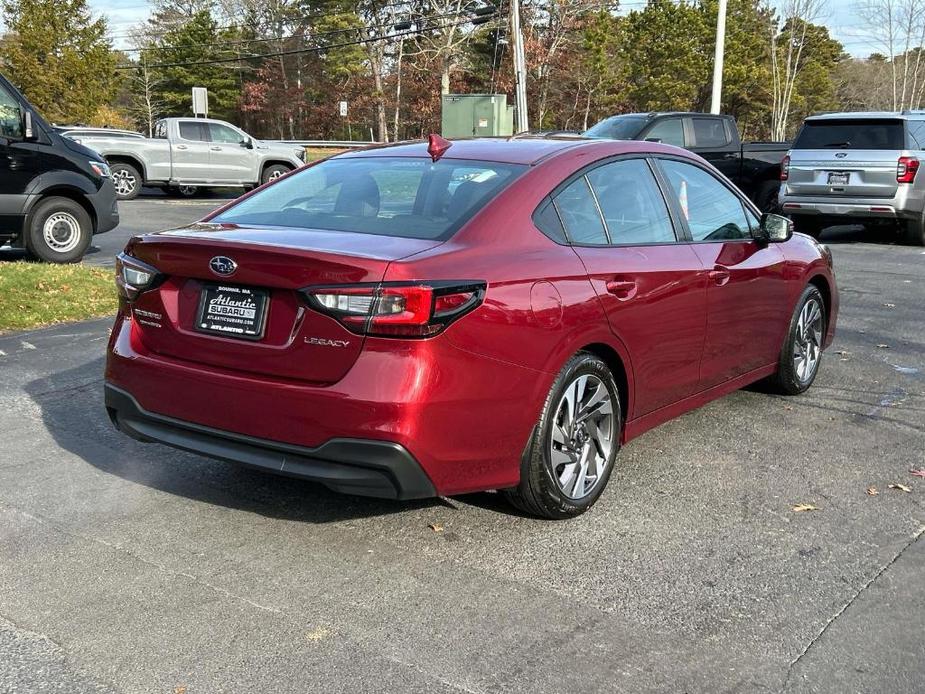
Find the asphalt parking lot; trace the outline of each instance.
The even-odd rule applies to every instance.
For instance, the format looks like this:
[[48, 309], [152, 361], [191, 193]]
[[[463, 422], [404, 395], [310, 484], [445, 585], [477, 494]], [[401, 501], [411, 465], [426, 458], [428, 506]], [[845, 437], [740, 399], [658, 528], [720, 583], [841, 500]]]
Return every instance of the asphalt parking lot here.
[[[102, 369], [109, 319], [0, 337], [0, 409], [5, 413], [0, 446], [0, 692], [245, 692], [922, 692], [925, 679], [925, 482], [908, 471], [925, 467], [925, 264], [924, 250], [888, 244], [858, 230], [829, 231], [843, 303], [838, 334], [811, 392], [795, 399], [772, 396], [756, 388], [740, 391], [645, 434], [623, 450], [607, 491], [590, 513], [569, 522], [551, 522], [522, 517], [491, 492], [410, 504], [341, 496], [307, 483], [263, 474], [126, 438], [112, 430], [102, 406]], [[121, 228], [97, 238], [87, 262], [107, 265], [131, 234], [196, 220], [222, 200], [170, 201], [146, 197], [123, 205]], [[793, 512], [797, 504], [812, 504], [816, 511]]]

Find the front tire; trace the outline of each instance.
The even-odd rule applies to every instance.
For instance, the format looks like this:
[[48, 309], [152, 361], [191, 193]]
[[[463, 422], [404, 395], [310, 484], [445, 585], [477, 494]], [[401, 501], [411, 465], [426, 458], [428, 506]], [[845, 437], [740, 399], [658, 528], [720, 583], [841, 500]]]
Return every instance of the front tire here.
[[122, 162], [117, 162], [110, 165], [112, 178], [118, 200], [131, 200], [137, 198], [140, 193], [143, 183], [142, 177], [137, 169], [130, 164]]
[[261, 177], [261, 184], [265, 184], [276, 179], [289, 172], [291, 168], [287, 166], [278, 164], [266, 167]]
[[809, 236], [815, 239], [819, 239], [824, 229], [828, 226], [824, 221], [812, 218], [796, 216], [791, 219], [794, 223], [795, 231]]
[[78, 203], [68, 198], [58, 197], [50, 197], [38, 203], [31, 214], [25, 244], [29, 253], [43, 261], [54, 263], [70, 263], [77, 262], [82, 258], [90, 244], [93, 231], [92, 221], [86, 210]]
[[553, 383], [522, 463], [520, 483], [517, 488], [505, 492], [509, 500], [518, 508], [533, 515], [553, 519], [574, 517], [585, 512], [597, 501], [609, 480], [620, 445], [622, 414], [618, 389], [612, 373], [605, 363], [591, 353], [579, 352], [568, 361]]
[[822, 355], [822, 348], [827, 326], [827, 318], [824, 301], [821, 292], [813, 285], [808, 285], [802, 292], [791, 320], [789, 329], [780, 353], [777, 373], [770, 379], [773, 389], [782, 394], [795, 395], [805, 392], [813, 383], [818, 373]]
[[189, 185], [179, 185], [175, 186], [171, 185], [165, 189], [166, 194], [171, 197], [190, 198], [197, 196], [199, 192], [199, 188], [197, 186]]

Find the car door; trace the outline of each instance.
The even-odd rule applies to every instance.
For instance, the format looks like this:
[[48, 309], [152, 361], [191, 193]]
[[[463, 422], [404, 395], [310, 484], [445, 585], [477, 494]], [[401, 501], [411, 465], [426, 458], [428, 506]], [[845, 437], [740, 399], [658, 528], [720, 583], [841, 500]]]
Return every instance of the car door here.
[[177, 121], [178, 137], [171, 143], [172, 173], [171, 177], [174, 181], [194, 183], [211, 181], [213, 177], [208, 138], [208, 132], [203, 122], [191, 119]]
[[23, 225], [26, 197], [26, 190], [38, 173], [40, 161], [40, 147], [37, 143], [24, 141], [22, 108], [17, 100], [0, 83], [0, 246], [4, 241], [3, 235], [19, 234]]
[[689, 149], [700, 155], [727, 177], [734, 181], [739, 178], [741, 165], [741, 151], [733, 136], [728, 119], [715, 116], [695, 116], [689, 119], [689, 131], [691, 135]]
[[207, 126], [210, 137], [210, 160], [212, 164], [212, 176], [217, 181], [233, 183], [251, 183], [257, 180], [254, 163], [255, 158], [254, 151], [245, 145], [250, 139], [230, 126], [210, 121]]
[[759, 221], [740, 195], [710, 171], [692, 162], [660, 157], [658, 163], [672, 196], [672, 201], [692, 242], [691, 246], [708, 274], [706, 337], [700, 369], [700, 390], [705, 389], [777, 361], [791, 311], [788, 282], [785, 275], [785, 259], [778, 245], [756, 241], [750, 232]]
[[554, 197], [554, 203], [573, 248], [583, 262], [611, 328], [628, 349], [632, 361], [636, 398], [632, 416], [638, 417], [691, 395], [697, 388], [706, 317], [706, 273], [690, 245], [679, 241], [667, 206], [646, 158], [619, 158], [584, 171]]

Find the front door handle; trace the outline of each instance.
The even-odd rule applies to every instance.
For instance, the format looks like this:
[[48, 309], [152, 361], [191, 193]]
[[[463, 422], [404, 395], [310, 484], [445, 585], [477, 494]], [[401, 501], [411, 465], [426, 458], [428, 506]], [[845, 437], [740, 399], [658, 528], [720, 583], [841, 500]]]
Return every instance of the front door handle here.
[[185, 150], [189, 148], [185, 145], [181, 144], [176, 146], [178, 149]]
[[607, 281], [605, 286], [608, 293], [612, 294], [619, 300], [625, 301], [634, 297], [637, 291], [637, 284], [635, 280], [620, 277], [616, 277]]
[[731, 153], [727, 153], [723, 155], [724, 160], [725, 159], [734, 159], [738, 158], [738, 154], [733, 152]]
[[223, 149], [219, 146], [213, 146], [209, 148], [212, 151], [220, 151]]
[[723, 266], [717, 265], [714, 269], [709, 272], [709, 276], [717, 286], [722, 286], [728, 283], [731, 276], [729, 270]]

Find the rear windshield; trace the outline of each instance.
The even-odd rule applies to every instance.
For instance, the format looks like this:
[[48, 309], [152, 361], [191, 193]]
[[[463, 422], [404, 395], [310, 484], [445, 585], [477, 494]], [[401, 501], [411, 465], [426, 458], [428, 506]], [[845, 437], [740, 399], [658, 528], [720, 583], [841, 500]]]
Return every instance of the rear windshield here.
[[806, 122], [794, 142], [793, 149], [824, 149], [829, 148], [883, 150], [900, 150], [905, 148], [903, 124], [901, 120], [883, 119], [852, 119], [850, 120], [823, 120]]
[[649, 121], [648, 117], [640, 116], [621, 115], [608, 118], [598, 123], [584, 133], [584, 137], [606, 139], [620, 139], [631, 140], [636, 138], [644, 127]]
[[386, 236], [441, 240], [447, 238], [528, 167], [494, 162], [442, 159], [435, 163], [424, 159], [373, 157], [333, 158], [286, 178], [242, 201], [209, 221], [221, 223], [346, 231]]

